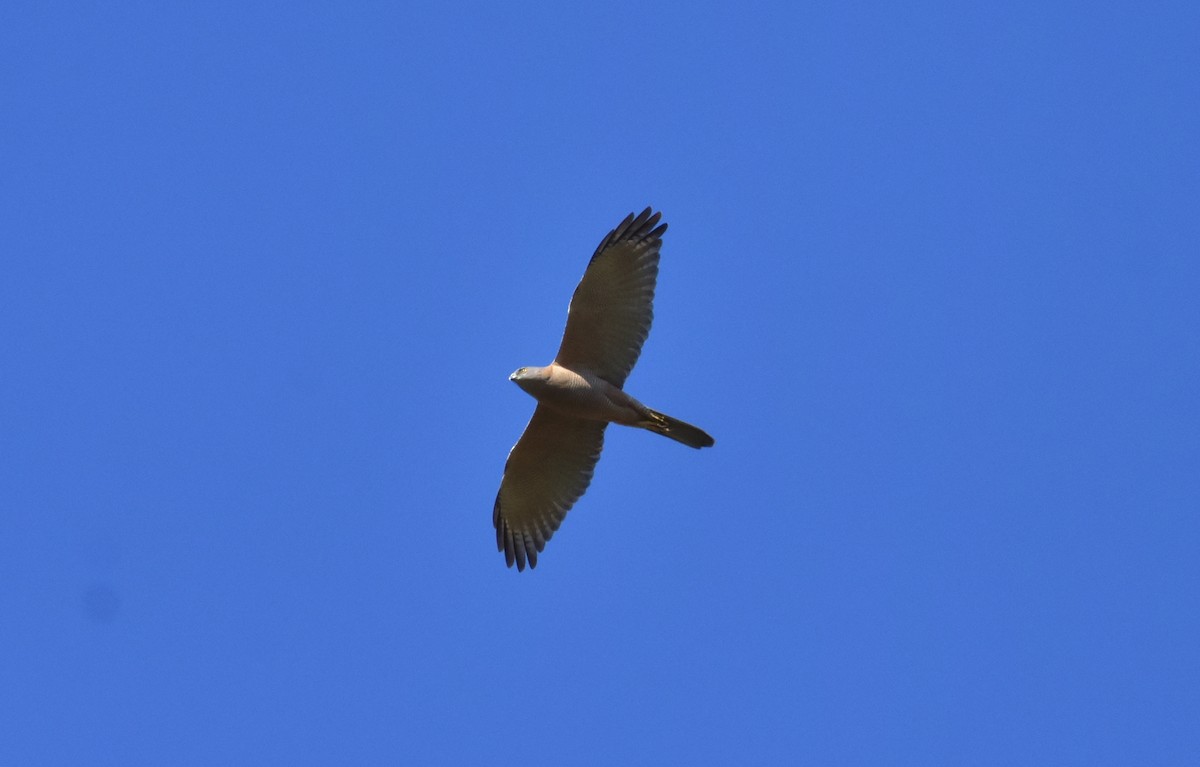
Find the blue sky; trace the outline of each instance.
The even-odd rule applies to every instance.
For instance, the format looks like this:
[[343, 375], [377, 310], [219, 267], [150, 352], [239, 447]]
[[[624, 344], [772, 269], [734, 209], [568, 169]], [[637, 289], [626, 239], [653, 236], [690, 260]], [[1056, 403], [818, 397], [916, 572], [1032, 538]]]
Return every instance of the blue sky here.
[[[1196, 764], [1200, 756], [1200, 150], [1200, 11], [1194, 3], [796, 4], [123, 3], [7, 3], [0, 12], [0, 619], [0, 763], [8, 765], [449, 764]], [[490, 516], [505, 457], [534, 407], [506, 375], [554, 355], [572, 289], [599, 239], [627, 213], [649, 204], [664, 211], [666, 234], [653, 331], [627, 388], [646, 403], [706, 428], [718, 444], [699, 453], [641, 431], [612, 428], [594, 483], [542, 555], [537, 571], [516, 574], [495, 550]]]

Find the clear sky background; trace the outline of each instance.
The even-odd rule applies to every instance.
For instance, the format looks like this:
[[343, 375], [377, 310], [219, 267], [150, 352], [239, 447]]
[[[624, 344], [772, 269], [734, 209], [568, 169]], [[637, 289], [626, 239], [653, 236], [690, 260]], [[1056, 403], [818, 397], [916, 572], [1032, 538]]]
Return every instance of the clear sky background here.
[[[584, 3], [4, 3], [0, 34], [0, 765], [463, 764], [1200, 765], [1200, 7], [1195, 3]], [[650, 204], [668, 220], [653, 331], [627, 388], [646, 403], [711, 431], [717, 446], [699, 453], [648, 433], [612, 427], [594, 482], [530, 573], [505, 569], [490, 520], [505, 457], [534, 407], [506, 375], [554, 355], [570, 295], [599, 239], [626, 214]]]

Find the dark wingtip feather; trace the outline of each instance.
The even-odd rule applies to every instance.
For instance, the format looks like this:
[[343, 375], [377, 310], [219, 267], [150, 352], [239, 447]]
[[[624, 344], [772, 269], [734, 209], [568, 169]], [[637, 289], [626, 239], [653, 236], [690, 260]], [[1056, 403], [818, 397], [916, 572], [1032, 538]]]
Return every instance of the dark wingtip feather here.
[[663, 213], [653, 211], [653, 207], [647, 207], [639, 214], [630, 213], [602, 240], [592, 257], [593, 260], [608, 247], [620, 241], [652, 242], [660, 239], [667, 229], [667, 223], [658, 224]]
[[510, 568], [516, 563], [519, 571], [524, 569], [525, 563], [523, 552], [519, 547], [518, 543], [501, 512], [500, 494], [498, 494], [494, 505], [493, 522], [496, 531], [497, 551], [504, 551], [506, 566]]
[[536, 541], [527, 534], [516, 533], [508, 526], [500, 512], [498, 498], [494, 511], [494, 524], [496, 528], [498, 551], [504, 551], [506, 566], [510, 568], [515, 564], [519, 572], [523, 571], [527, 564], [531, 569], [537, 566], [537, 554], [544, 545], [543, 541]]
[[519, 572], [524, 570], [526, 565], [526, 554], [523, 539], [518, 535], [512, 535], [516, 558], [517, 568]]

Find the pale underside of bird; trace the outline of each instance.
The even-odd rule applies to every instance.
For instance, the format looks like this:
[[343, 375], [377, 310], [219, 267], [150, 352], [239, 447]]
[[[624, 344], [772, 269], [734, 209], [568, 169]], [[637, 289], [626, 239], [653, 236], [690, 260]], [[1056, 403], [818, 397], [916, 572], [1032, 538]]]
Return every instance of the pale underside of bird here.
[[610, 422], [649, 430], [694, 448], [711, 447], [715, 440], [699, 428], [648, 408], [623, 391], [624, 382], [636, 362], [650, 330], [662, 235], [668, 228], [649, 207], [637, 216], [630, 214], [601, 241], [571, 299], [565, 331], [555, 360], [545, 367], [521, 367], [509, 378], [538, 401], [534, 414], [508, 457], [493, 513], [498, 550], [503, 551], [508, 567], [536, 567], [538, 554], [589, 485], [602, 448], [605, 429]]

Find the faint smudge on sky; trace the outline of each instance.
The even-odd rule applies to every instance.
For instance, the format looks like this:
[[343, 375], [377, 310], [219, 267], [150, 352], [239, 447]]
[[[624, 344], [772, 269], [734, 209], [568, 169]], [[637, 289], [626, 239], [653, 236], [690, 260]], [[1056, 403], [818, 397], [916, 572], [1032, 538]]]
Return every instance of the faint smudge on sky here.
[[91, 622], [105, 624], [113, 622], [116, 618], [120, 610], [120, 597], [114, 589], [106, 584], [95, 584], [85, 590], [82, 595], [82, 605], [84, 614]]

